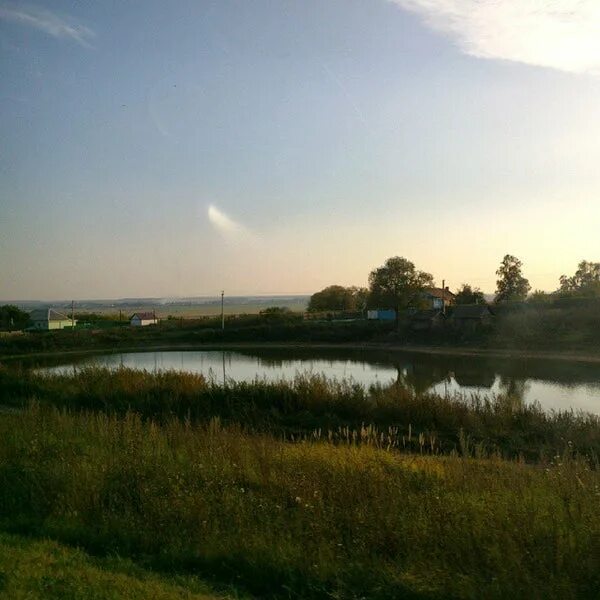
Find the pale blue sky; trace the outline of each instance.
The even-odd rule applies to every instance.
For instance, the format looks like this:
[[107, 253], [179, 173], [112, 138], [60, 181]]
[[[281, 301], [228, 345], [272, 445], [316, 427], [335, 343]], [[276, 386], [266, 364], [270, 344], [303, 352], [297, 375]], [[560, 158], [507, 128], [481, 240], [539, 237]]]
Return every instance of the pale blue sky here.
[[600, 78], [600, 11], [586, 0], [574, 12], [571, 0], [560, 0], [566, 11], [556, 22], [526, 13], [533, 0], [508, 1], [501, 13], [485, 0], [476, 11], [460, 11], [476, 0], [414, 0], [182, 1], [5, 3], [0, 4], [0, 299], [212, 295], [224, 288], [231, 294], [311, 293], [331, 283], [365, 285], [369, 271], [393, 255], [404, 255], [454, 288], [465, 280], [493, 292], [496, 266], [506, 252], [520, 256], [533, 286], [552, 290], [562, 272], [573, 272], [579, 259], [600, 260]]

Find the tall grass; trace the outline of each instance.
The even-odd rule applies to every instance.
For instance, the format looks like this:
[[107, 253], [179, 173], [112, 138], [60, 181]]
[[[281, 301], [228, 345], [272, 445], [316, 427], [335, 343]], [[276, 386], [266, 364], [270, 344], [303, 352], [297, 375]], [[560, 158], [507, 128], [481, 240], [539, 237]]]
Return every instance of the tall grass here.
[[309, 598], [561, 598], [596, 597], [600, 590], [600, 518], [600, 474], [587, 464], [565, 455], [542, 468], [493, 458], [484, 461], [461, 457], [408, 456], [363, 444], [334, 445], [321, 441], [287, 444], [268, 436], [246, 434], [238, 426], [222, 426], [217, 419], [202, 425], [171, 419], [160, 424], [131, 413], [121, 416], [93, 413], [74, 413], [32, 406], [20, 414], [0, 414], [0, 528], [35, 536], [48, 536], [98, 554], [115, 553], [162, 571], [191, 571], [228, 582], [262, 597]]
[[182, 582], [174, 578], [166, 578], [141, 569], [132, 562], [114, 557], [102, 560], [93, 558], [81, 551], [47, 540], [33, 540], [17, 536], [0, 533], [0, 597], [4, 600], [194, 600], [224, 600], [233, 596], [212, 592], [196, 578], [188, 577]]
[[308, 436], [339, 438], [356, 435], [366, 428], [385, 437], [385, 443], [402, 449], [441, 453], [478, 449], [482, 453], [497, 453], [510, 458], [522, 456], [528, 460], [547, 460], [567, 449], [573, 453], [589, 457], [600, 456], [600, 419], [595, 415], [571, 411], [549, 412], [534, 404], [525, 404], [510, 396], [443, 396], [433, 393], [422, 394], [400, 384], [366, 387], [351, 381], [337, 381], [320, 376], [298, 375], [293, 381], [269, 382], [260, 379], [250, 383], [229, 382], [224, 386], [197, 374], [170, 372], [151, 373], [123, 368], [115, 371], [98, 368], [80, 370], [73, 373], [52, 375], [0, 368], [0, 404], [14, 407], [25, 406], [31, 401], [71, 409], [100, 410], [121, 415], [132, 409], [145, 418], [162, 421], [175, 417], [203, 423], [217, 416], [225, 423], [239, 423], [248, 431], [268, 432], [286, 438]]

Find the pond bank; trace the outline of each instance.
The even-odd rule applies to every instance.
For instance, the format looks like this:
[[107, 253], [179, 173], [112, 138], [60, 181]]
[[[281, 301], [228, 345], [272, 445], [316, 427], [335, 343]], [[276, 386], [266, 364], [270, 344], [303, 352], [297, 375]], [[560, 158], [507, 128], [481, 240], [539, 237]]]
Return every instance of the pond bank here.
[[174, 350], [186, 351], [203, 350], [302, 349], [372, 350], [402, 353], [407, 352], [434, 355], [515, 359], [556, 360], [600, 365], [600, 351], [596, 352], [591, 350], [579, 351], [549, 351], [451, 346], [430, 346], [375, 343], [321, 343], [299, 342], [244, 342], [230, 343], [209, 343], [199, 344], [179, 343], [134, 345], [111, 347], [98, 347], [82, 349], [26, 353], [0, 356], [0, 363], [45, 357], [78, 356], [97, 354], [135, 352], [154, 352]]

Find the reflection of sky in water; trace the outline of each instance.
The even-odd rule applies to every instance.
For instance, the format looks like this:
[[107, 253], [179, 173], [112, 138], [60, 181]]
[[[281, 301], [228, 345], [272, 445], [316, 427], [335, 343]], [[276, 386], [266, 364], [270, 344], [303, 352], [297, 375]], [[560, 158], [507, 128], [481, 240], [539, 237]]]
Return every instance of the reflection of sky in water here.
[[[536, 401], [546, 410], [558, 410], [570, 408], [596, 413], [600, 413], [600, 383], [596, 385], [586, 384], [566, 385], [553, 382], [533, 379], [519, 381], [525, 384], [523, 400], [528, 403]], [[431, 390], [443, 395], [446, 392], [450, 394], [461, 393], [466, 395], [475, 394], [485, 395], [493, 394], [498, 395], [506, 392], [501, 385], [500, 377], [496, 376], [493, 385], [489, 388], [473, 386], [460, 386], [452, 376], [447, 382], [441, 382], [432, 386]]]
[[[116, 354], [90, 357], [76, 363], [78, 367], [93, 365], [114, 368], [121, 366], [151, 371], [158, 370], [175, 370], [199, 373], [212, 377], [218, 382], [222, 382], [224, 374], [227, 379], [238, 381], [251, 381], [258, 377], [270, 380], [289, 379], [300, 373], [324, 374], [331, 378], [350, 379], [367, 386], [374, 383], [388, 384], [397, 380], [399, 373], [398, 369], [390, 365], [351, 360], [327, 359], [271, 359], [232, 352], [210, 351], [165, 351]], [[488, 387], [459, 383], [451, 372], [444, 378], [444, 374], [428, 375], [424, 368], [424, 388], [442, 394], [504, 394], [509, 387], [520, 392], [526, 402], [538, 401], [544, 409], [560, 409], [571, 408], [600, 413], [600, 372], [598, 383], [564, 385], [549, 380], [535, 379], [522, 379], [508, 380], [496, 375], [491, 378]], [[407, 384], [411, 384], [411, 375], [417, 379], [411, 367], [400, 367], [400, 376]], [[50, 372], [68, 372], [73, 368], [73, 364], [45, 368]], [[419, 366], [414, 358], [412, 368]]]

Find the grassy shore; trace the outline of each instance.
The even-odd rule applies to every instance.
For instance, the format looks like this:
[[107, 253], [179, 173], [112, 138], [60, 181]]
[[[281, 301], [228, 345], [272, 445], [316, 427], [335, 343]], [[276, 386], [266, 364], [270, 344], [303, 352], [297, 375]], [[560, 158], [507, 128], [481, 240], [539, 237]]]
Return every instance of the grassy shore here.
[[490, 398], [473, 395], [467, 397], [458, 395], [446, 397], [433, 393], [418, 393], [401, 383], [367, 388], [353, 382], [331, 380], [321, 376], [298, 376], [292, 382], [230, 382], [223, 386], [198, 374], [171, 372], [150, 373], [123, 368], [116, 371], [98, 368], [80, 370], [75, 373], [49, 375], [0, 367], [0, 405], [15, 408], [25, 407], [33, 400], [40, 404], [73, 410], [92, 410], [123, 415], [131, 409], [146, 419], [164, 422], [173, 417], [198, 422], [206, 422], [215, 417], [226, 423], [243, 425], [246, 431], [272, 434], [279, 438], [326, 437], [334, 441], [348, 438], [378, 437], [387, 445], [403, 450], [437, 454], [455, 451], [482, 456], [497, 453], [506, 458], [524, 457], [529, 461], [548, 460], [566, 450], [588, 458], [600, 456], [600, 420], [597, 416], [572, 411], [546, 412], [537, 405], [525, 404], [517, 398], [505, 394]]
[[404, 455], [372, 441], [358, 445], [350, 438], [343, 444], [308, 440], [292, 445], [264, 435], [244, 433], [239, 426], [222, 426], [217, 419], [201, 426], [175, 419], [158, 424], [130, 413], [122, 417], [96, 413], [73, 414], [33, 406], [19, 415], [0, 415], [0, 528], [23, 535], [52, 538], [64, 544], [78, 545], [95, 556], [118, 555], [159, 573], [189, 573], [236, 586], [240, 591], [261, 597], [294, 598], [567, 598], [596, 597], [600, 590], [599, 518], [600, 478], [597, 469], [566, 454], [541, 467], [497, 459]]

